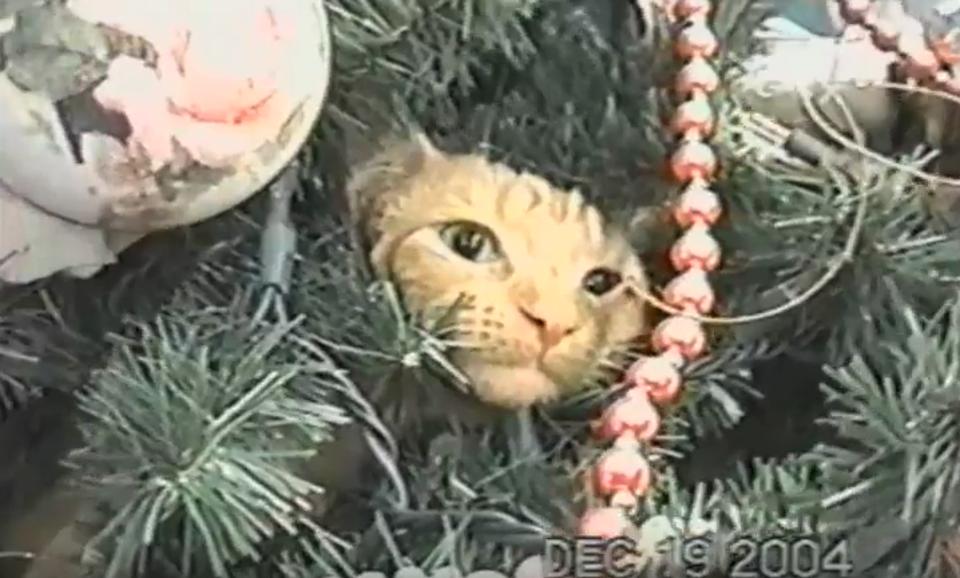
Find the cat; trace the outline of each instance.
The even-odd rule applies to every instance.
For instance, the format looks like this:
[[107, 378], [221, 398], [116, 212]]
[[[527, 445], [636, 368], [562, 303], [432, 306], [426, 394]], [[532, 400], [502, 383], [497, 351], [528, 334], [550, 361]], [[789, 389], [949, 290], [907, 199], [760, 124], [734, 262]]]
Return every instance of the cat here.
[[[629, 286], [649, 287], [648, 273], [630, 243], [629, 232], [647, 227], [646, 219], [635, 219], [619, 230], [577, 192], [562, 190], [539, 176], [520, 172], [477, 154], [449, 154], [438, 149], [425, 135], [390, 140], [364, 162], [356, 163], [344, 187], [356, 247], [373, 278], [393, 283], [408, 314], [426, 323], [442, 318], [454, 332], [444, 337], [456, 344], [450, 359], [469, 380], [468, 392], [400, 380], [370, 396], [395, 439], [430, 439], [448, 423], [484, 430], [529, 408], [566, 398], [597, 384], [609, 385], [648, 332], [651, 319], [645, 303]], [[356, 531], [363, 499], [343, 500], [343, 496], [363, 492], [364, 480], [381, 480], [383, 471], [373, 464], [362, 424], [355, 423], [339, 428], [334, 440], [322, 445], [305, 467], [304, 476], [327, 490], [315, 502], [316, 511], [326, 523]]]
[[649, 320], [643, 301], [631, 291], [626, 279], [646, 288], [648, 275], [624, 233], [607, 223], [597, 208], [587, 203], [579, 192], [559, 189], [540, 176], [517, 171], [476, 154], [450, 154], [440, 151], [423, 133], [390, 143], [355, 171], [346, 186], [353, 223], [374, 275], [396, 285], [408, 313], [426, 320], [447, 318], [456, 333], [452, 360], [470, 380], [473, 394], [485, 403], [513, 410], [553, 401], [584, 389], [617, 369], [617, 360], [647, 332]]

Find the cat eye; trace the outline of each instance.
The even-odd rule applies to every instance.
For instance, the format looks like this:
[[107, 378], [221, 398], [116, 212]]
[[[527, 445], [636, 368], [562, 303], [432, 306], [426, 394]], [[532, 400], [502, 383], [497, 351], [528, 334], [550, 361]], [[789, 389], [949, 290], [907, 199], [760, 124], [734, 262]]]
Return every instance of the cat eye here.
[[499, 257], [499, 249], [497, 240], [492, 231], [481, 225], [469, 222], [459, 222], [446, 225], [440, 230], [440, 235], [443, 241], [457, 254], [467, 260], [479, 263], [493, 261]]
[[595, 296], [601, 296], [609, 292], [622, 283], [622, 276], [618, 273], [608, 268], [596, 268], [587, 273], [583, 279], [582, 285], [585, 290]]

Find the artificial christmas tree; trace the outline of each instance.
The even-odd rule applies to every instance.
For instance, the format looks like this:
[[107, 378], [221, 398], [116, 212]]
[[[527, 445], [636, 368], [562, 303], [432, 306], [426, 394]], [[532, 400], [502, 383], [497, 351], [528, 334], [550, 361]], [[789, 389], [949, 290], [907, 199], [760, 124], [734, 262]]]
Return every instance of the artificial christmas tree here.
[[[646, 258], [655, 288], [673, 277], [665, 256], [677, 233], [665, 217], [679, 193], [661, 168], [674, 143], [664, 127], [674, 108], [669, 91], [677, 71], [660, 12], [639, 13], [627, 2], [370, 0], [326, 2], [336, 45], [331, 95], [312, 141], [274, 193], [292, 194], [297, 242], [289, 277], [260, 264], [264, 224], [285, 220], [256, 199], [229, 215], [149, 239], [115, 267], [90, 281], [54, 279], [30, 287], [4, 288], [0, 369], [8, 413], [0, 431], [3, 463], [2, 575], [78, 575], [84, 568], [97, 576], [350, 576], [365, 570], [510, 570], [543, 547], [545, 536], [574, 532], [587, 501], [581, 481], [602, 450], [589, 436], [590, 424], [618, 399], [615, 387], [601, 388], [527, 412], [496, 412], [477, 425], [456, 415], [435, 415], [438, 396], [459, 394], [463, 376], [448, 358], [458, 344], [441, 326], [423, 326], [405, 310], [397, 288], [370, 275], [342, 194], [351, 169], [383, 135], [421, 128], [446, 151], [476, 151], [578, 190], [614, 218], [648, 207], [648, 220], [634, 220], [636, 250]], [[720, 43], [716, 144], [721, 170], [714, 186], [726, 213], [715, 228], [725, 258], [712, 279], [718, 301], [707, 354], [683, 369], [683, 384], [647, 456], [651, 476], [634, 522], [639, 544], [669, 534], [663, 527], [817, 543], [791, 562], [823, 576], [949, 576], [958, 514], [956, 406], [960, 319], [958, 239], [924, 175], [915, 142], [895, 142], [887, 164], [827, 137], [857, 134], [820, 109], [826, 98], [804, 99], [822, 133], [800, 135], [729, 90], [755, 48], [750, 33], [769, 7], [760, 2], [717, 1], [710, 23]]]

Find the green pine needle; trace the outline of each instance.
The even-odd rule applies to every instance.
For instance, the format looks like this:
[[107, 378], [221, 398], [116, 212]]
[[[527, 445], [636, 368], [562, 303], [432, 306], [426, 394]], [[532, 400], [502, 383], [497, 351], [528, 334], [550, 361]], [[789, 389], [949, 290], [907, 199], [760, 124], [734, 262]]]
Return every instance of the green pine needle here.
[[260, 327], [244, 326], [237, 311], [209, 307], [200, 315], [179, 316], [172, 310], [152, 323], [138, 324], [136, 338], [117, 342], [112, 363], [94, 375], [94, 386], [81, 397], [81, 408], [87, 417], [82, 427], [87, 447], [72, 458], [110, 502], [125, 504], [97, 539], [114, 552], [106, 576], [119, 576], [156, 549], [171, 559], [194, 556], [197, 552], [170, 552], [194, 542], [203, 547], [203, 565], [216, 576], [228, 576], [230, 567], [243, 558], [260, 558], [264, 542], [282, 534], [297, 535], [311, 515], [310, 495], [323, 493], [323, 489], [295, 475], [294, 463], [312, 455], [317, 444], [331, 438], [335, 426], [347, 423], [347, 414], [332, 402], [332, 395], [343, 387], [333, 364], [314, 359], [297, 347], [295, 324]]
[[880, 522], [900, 524], [916, 539], [896, 555], [920, 576], [932, 575], [937, 565], [932, 553], [937, 540], [951, 537], [960, 512], [960, 408], [956, 401], [960, 395], [960, 296], [956, 296], [931, 317], [919, 316], [901, 297], [890, 300], [887, 311], [872, 319], [880, 351], [865, 349], [843, 366], [828, 371], [832, 382], [824, 386], [835, 407], [826, 421], [836, 432], [836, 440], [821, 446], [808, 457], [811, 463], [821, 464], [827, 489], [821, 501], [830, 516], [824, 520], [838, 530], [854, 531]]

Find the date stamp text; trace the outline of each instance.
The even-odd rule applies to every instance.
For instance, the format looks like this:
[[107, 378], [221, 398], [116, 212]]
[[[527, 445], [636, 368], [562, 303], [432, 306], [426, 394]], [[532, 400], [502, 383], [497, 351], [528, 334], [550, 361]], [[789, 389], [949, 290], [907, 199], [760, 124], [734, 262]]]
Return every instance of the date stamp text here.
[[688, 537], [664, 542], [654, 552], [642, 551], [633, 539], [623, 538], [608, 540], [589, 538], [551, 538], [547, 540], [545, 555], [545, 578], [709, 578], [718, 574], [730, 578], [798, 578], [845, 577], [854, 575], [854, 564], [846, 541], [827, 541], [815, 535], [760, 537], [745, 535], [721, 537], [711, 536]]

